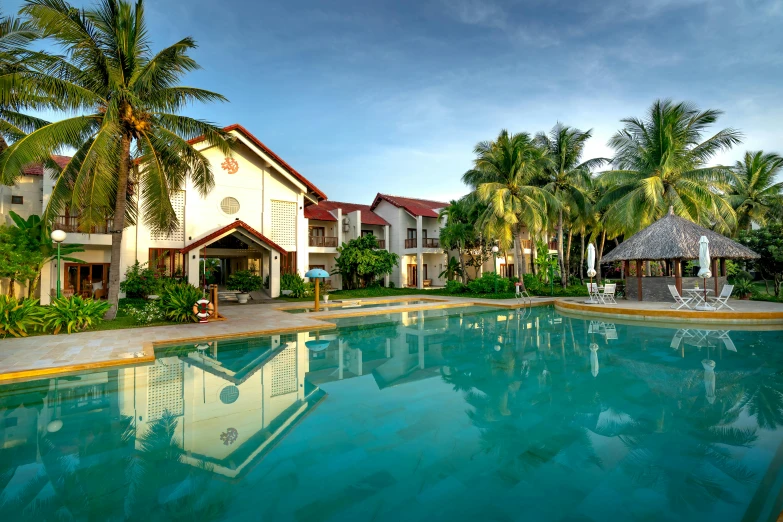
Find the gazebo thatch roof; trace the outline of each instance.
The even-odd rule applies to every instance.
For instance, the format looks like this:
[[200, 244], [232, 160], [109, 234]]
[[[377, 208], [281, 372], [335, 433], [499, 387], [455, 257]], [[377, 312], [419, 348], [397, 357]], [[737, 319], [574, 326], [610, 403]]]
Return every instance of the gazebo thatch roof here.
[[699, 259], [699, 241], [702, 235], [709, 239], [710, 256], [714, 259], [752, 259], [761, 257], [748, 248], [722, 235], [676, 215], [670, 210], [667, 215], [629, 238], [601, 259], [601, 263], [608, 262], [634, 260]]

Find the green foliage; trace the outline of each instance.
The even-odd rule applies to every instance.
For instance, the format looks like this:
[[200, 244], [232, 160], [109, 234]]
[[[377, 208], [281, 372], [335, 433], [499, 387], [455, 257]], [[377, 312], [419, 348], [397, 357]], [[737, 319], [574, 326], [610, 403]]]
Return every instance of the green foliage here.
[[446, 284], [446, 292], [450, 294], [457, 294], [464, 293], [468, 291], [468, 286], [459, 281], [453, 280], [449, 280]]
[[260, 290], [262, 288], [263, 284], [262, 278], [248, 270], [240, 270], [230, 275], [227, 279], [227, 289], [244, 293]]
[[[27, 234], [24, 230], [14, 226], [0, 225], [0, 278], [7, 278], [12, 282], [24, 283], [36, 279], [39, 272], [38, 267], [43, 264], [44, 256], [38, 249], [37, 238]], [[14, 289], [12, 284], [9, 293]]]
[[772, 224], [759, 229], [741, 232], [738, 241], [759, 254], [761, 257], [752, 261], [754, 268], [763, 279], [771, 279], [774, 284], [774, 296], [780, 297], [781, 285], [783, 281], [783, 227], [779, 224]]
[[31, 331], [39, 327], [42, 323], [42, 311], [38, 304], [38, 300], [30, 299], [19, 300], [15, 297], [0, 295], [0, 337], [4, 338], [9, 335], [16, 337], [24, 337], [28, 335], [28, 331]]
[[199, 270], [200, 278], [205, 275], [206, 283], [209, 284], [216, 284], [219, 282], [216, 281], [214, 276], [216, 271], [220, 268], [220, 259], [214, 258], [200, 258], [199, 266]]
[[552, 295], [560, 297], [581, 296], [588, 296], [587, 290], [585, 285], [579, 284], [570, 285], [563, 289], [560, 285], [554, 285], [554, 295], [552, 285], [542, 282], [538, 277], [531, 274], [524, 274], [525, 289], [532, 295], [541, 296], [548, 296]]
[[160, 296], [160, 308], [164, 317], [168, 320], [179, 323], [196, 322], [197, 318], [193, 312], [193, 307], [203, 294], [201, 290], [187, 283], [170, 284]]
[[439, 278], [445, 278], [450, 281], [463, 276], [463, 271], [458, 260], [453, 256], [449, 258], [449, 259], [443, 271], [439, 274]]
[[469, 282], [467, 286], [470, 292], [475, 294], [506, 293], [512, 290], [512, 284], [510, 280], [502, 277], [492, 272], [485, 272], [482, 276]]
[[129, 297], [146, 298], [147, 296], [156, 294], [161, 288], [160, 282], [153, 270], [147, 266], [147, 263], [141, 263], [137, 260], [134, 264], [128, 267], [125, 274], [125, 278], [120, 284], [120, 289]]
[[783, 169], [783, 158], [777, 154], [760, 151], [747, 151], [742, 160], [737, 162], [732, 170], [728, 200], [737, 214], [737, 225], [740, 230], [750, 230], [753, 222], [766, 226], [773, 209], [780, 207], [783, 184], [777, 180], [778, 175]]
[[134, 323], [138, 325], [147, 325], [156, 322], [162, 321], [164, 318], [164, 313], [159, 302], [157, 301], [146, 301], [139, 305], [123, 305], [120, 310], [126, 315], [133, 318]]
[[44, 308], [43, 316], [44, 328], [56, 335], [64, 329], [69, 334], [87, 329], [101, 322], [104, 315], [111, 305], [107, 302], [74, 296], [68, 298], [64, 297], [53, 299], [51, 304]]
[[734, 284], [733, 295], [739, 297], [743, 297], [751, 295], [755, 292], [755, 287], [752, 281], [748, 279], [740, 278], [735, 280]]
[[335, 261], [337, 266], [332, 273], [341, 275], [343, 279], [343, 287], [349, 289], [368, 286], [374, 281], [390, 274], [399, 261], [398, 255], [379, 248], [377, 240], [373, 234], [350, 240], [337, 248], [338, 256]]
[[300, 298], [307, 296], [308, 287], [303, 278], [297, 273], [281, 274], [281, 290], [291, 290], [291, 297]]
[[538, 269], [538, 275], [541, 282], [546, 283], [550, 282], [549, 277], [551, 276], [556, 278], [559, 274], [559, 263], [556, 256], [550, 255], [548, 245], [544, 241], [539, 239], [536, 243], [536, 254], [535, 263]]

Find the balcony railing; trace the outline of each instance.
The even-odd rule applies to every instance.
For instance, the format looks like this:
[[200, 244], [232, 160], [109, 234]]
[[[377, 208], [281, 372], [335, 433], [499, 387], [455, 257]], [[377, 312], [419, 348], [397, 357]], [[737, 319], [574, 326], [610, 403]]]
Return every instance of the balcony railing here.
[[314, 247], [337, 247], [338, 237], [318, 236], [309, 236], [309, 246]]
[[[440, 248], [439, 238], [422, 238], [422, 248]], [[405, 248], [417, 248], [417, 238], [411, 238], [405, 240]]]
[[[522, 249], [532, 249], [533, 244], [531, 240], [527, 239], [520, 240], [520, 241]], [[554, 241], [550, 241], [547, 245], [549, 250], [557, 250], [557, 242], [556, 240]]]
[[378, 240], [377, 241], [379, 250], [380, 249], [384, 249], [386, 248], [386, 244], [385, 240], [381, 239], [380, 239]]
[[109, 234], [113, 229], [113, 219], [107, 219], [104, 224], [95, 225], [86, 230], [81, 230], [80, 216], [67, 216], [63, 215], [56, 218], [53, 228], [62, 230], [66, 232], [75, 233], [102, 234]]

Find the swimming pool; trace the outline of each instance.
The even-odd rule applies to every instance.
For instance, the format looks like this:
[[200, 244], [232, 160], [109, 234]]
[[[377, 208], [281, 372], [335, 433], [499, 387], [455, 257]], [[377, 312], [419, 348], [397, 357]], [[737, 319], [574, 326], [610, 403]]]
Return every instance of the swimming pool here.
[[[386, 307], [408, 305], [431, 304], [439, 301], [428, 299], [419, 299], [415, 300], [403, 300], [379, 302], [375, 303], [371, 302], [366, 302], [366, 304], [362, 304], [361, 300], [341, 302], [333, 302], [330, 304], [321, 304], [318, 311], [335, 311], [351, 309], [358, 309]], [[298, 308], [281, 308], [280, 310], [284, 312], [297, 314], [298, 313], [306, 313], [313, 312], [315, 309], [309, 306]]]
[[3, 520], [90, 519], [294, 520], [301, 521], [366, 520], [661, 520], [706, 521], [775, 520], [783, 499], [783, 333], [779, 331], [737, 331], [663, 328], [595, 322], [561, 316], [548, 306], [520, 311], [467, 307], [333, 319], [336, 329], [253, 338], [208, 341], [162, 348], [154, 364], [0, 387], [0, 512]]

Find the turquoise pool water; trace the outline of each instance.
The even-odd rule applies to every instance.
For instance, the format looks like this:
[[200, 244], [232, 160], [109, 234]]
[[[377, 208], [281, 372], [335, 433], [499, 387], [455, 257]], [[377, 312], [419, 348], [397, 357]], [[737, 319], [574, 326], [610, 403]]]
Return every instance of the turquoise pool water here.
[[544, 306], [524, 313], [476, 307], [342, 318], [334, 330], [171, 346], [161, 351], [155, 364], [0, 387], [0, 520], [49, 520], [414, 521], [550, 521], [669, 520], [695, 522], [775, 520], [783, 505], [783, 332], [682, 329], [599, 323], [564, 317]]
[[[319, 308], [320, 311], [355, 309], [374, 308], [396, 306], [407, 305], [430, 304], [435, 301], [430, 300], [404, 300], [400, 301], [394, 301], [381, 303], [353, 304], [334, 303], [329, 305], [322, 304]], [[289, 313], [304, 313], [313, 312], [315, 308], [309, 307], [304, 307], [300, 308], [290, 308], [280, 310]]]

